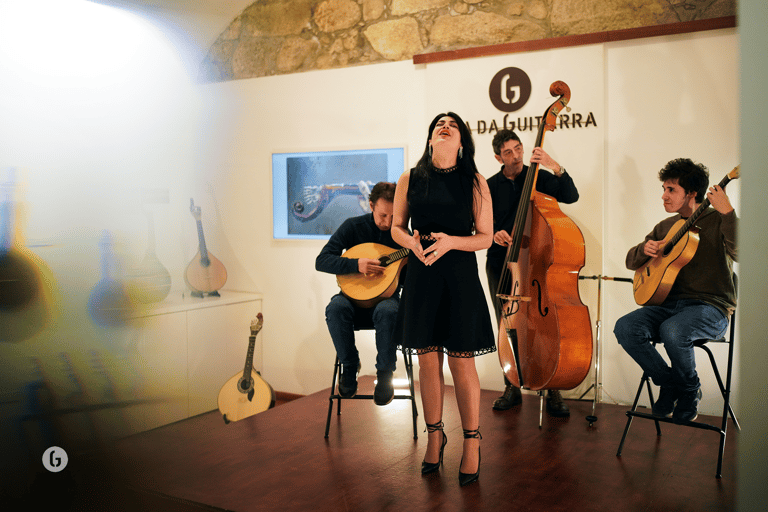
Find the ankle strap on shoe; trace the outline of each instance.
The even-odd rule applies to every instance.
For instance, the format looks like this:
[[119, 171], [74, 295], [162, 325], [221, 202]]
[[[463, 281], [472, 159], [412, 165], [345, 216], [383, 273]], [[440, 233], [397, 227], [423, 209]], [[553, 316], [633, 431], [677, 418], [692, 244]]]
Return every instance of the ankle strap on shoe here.
[[480, 434], [479, 429], [470, 430], [464, 429], [463, 430], [463, 435], [465, 439], [482, 439], [482, 435]]
[[429, 432], [427, 433], [432, 433], [438, 431], [443, 431], [444, 429], [444, 424], [442, 420], [440, 422], [433, 424], [426, 424], [426, 428], [425, 431]]

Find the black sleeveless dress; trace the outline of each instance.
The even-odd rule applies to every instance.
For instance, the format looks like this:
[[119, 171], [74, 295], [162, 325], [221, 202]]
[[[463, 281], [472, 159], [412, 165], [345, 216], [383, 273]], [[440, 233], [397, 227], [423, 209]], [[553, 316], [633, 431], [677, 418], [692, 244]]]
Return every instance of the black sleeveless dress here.
[[[471, 357], [493, 352], [496, 348], [488, 305], [479, 279], [477, 259], [474, 252], [452, 250], [443, 255], [430, 266], [425, 266], [412, 252], [408, 257], [403, 290], [394, 334], [400, 345], [414, 355], [441, 351], [452, 357]], [[474, 223], [472, 212], [472, 178], [455, 171], [445, 173], [429, 170], [429, 180], [416, 179], [411, 172], [408, 201], [412, 230], [418, 230], [422, 238], [422, 246], [426, 248], [434, 241], [424, 240], [429, 234], [440, 232], [457, 236], [472, 235]]]

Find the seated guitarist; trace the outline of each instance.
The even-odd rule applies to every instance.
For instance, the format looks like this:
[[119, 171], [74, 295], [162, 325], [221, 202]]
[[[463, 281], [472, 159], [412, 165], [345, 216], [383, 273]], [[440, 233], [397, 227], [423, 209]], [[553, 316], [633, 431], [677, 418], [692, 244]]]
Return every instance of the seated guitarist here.
[[[629, 250], [626, 259], [627, 269], [636, 270], [653, 258], [661, 257], [665, 238], [675, 222], [690, 216], [704, 200], [705, 194], [712, 206], [706, 209], [695, 223], [700, 229], [700, 240], [696, 252], [687, 264], [681, 268], [666, 298], [660, 305], [647, 305], [624, 316], [617, 321], [614, 332], [619, 343], [660, 388], [659, 395], [652, 407], [653, 415], [667, 417], [680, 421], [693, 421], [698, 416], [698, 404], [701, 398], [700, 382], [696, 372], [693, 341], [702, 338], [714, 339], [723, 335], [728, 325], [728, 316], [737, 303], [732, 266], [737, 256], [736, 242], [737, 216], [724, 190], [718, 184], [708, 189], [709, 175], [706, 166], [681, 158], [669, 162], [658, 174], [663, 186], [662, 200], [667, 213], [676, 214], [658, 223], [643, 242]], [[654, 338], [661, 340], [671, 363], [670, 367], [649, 341]]]
[[[387, 405], [394, 397], [392, 378], [396, 365], [396, 344], [393, 339], [393, 331], [399, 305], [399, 289], [392, 296], [367, 309], [359, 308], [341, 293], [334, 295], [326, 308], [326, 322], [342, 368], [338, 394], [346, 398], [355, 396], [357, 389], [357, 374], [360, 369], [359, 353], [355, 345], [353, 322], [355, 315], [366, 315], [372, 319], [376, 332], [377, 357], [376, 361], [377, 383], [374, 392], [374, 400], [377, 405]], [[360, 273], [369, 275], [383, 273], [386, 268], [379, 265], [378, 259], [354, 259], [341, 257], [342, 252], [362, 243], [378, 243], [392, 248], [401, 249], [391, 236], [395, 183], [379, 182], [373, 188], [369, 197], [371, 213], [347, 219], [331, 237], [316, 259], [316, 270], [337, 275]]]

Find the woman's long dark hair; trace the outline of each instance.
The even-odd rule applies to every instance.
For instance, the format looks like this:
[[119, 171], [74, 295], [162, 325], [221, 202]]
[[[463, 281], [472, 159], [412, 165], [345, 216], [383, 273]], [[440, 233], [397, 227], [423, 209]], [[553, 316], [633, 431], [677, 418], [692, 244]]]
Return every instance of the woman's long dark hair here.
[[[427, 185], [425, 188], [425, 194], [428, 189], [430, 176], [430, 171], [433, 167], [430, 151], [430, 141], [432, 133], [438, 121], [443, 117], [448, 116], [456, 121], [461, 138], [462, 154], [461, 158], [457, 157], [457, 171], [470, 183], [472, 183], [472, 187], [468, 187], [467, 196], [467, 202], [471, 207], [474, 203], [473, 198], [473, 188], [479, 188], [479, 172], [474, 160], [475, 150], [474, 142], [470, 131], [466, 124], [457, 113], [450, 112], [438, 114], [432, 121], [429, 126], [426, 145], [423, 154], [411, 172], [411, 180], [423, 180]], [[412, 189], [409, 186], [409, 196]], [[472, 209], [470, 206], [470, 215], [472, 215]]]

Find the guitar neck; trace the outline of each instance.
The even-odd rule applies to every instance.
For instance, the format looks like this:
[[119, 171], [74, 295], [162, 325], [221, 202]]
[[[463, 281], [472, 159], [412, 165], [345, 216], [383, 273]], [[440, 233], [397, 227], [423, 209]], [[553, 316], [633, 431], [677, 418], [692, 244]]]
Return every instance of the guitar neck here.
[[248, 379], [250, 378], [253, 366], [253, 357], [256, 337], [257, 336], [253, 335], [249, 337], [249, 345], [246, 358], [243, 374], [243, 379]]
[[203, 229], [201, 220], [196, 220], [199, 242], [199, 249], [201, 256], [201, 264], [206, 267], [210, 264], [210, 260], [208, 254], [203, 232]]
[[410, 250], [406, 248], [401, 248], [401, 249], [383, 257], [381, 262], [382, 266], [388, 266], [393, 263], [407, 256]]
[[[664, 251], [666, 255], [680, 240], [690, 229], [698, 219], [711, 204], [708, 198], [705, 197], [699, 207], [695, 210], [669, 242]], [[732, 180], [727, 174], [718, 185], [722, 188], [725, 188], [727, 184]]]

